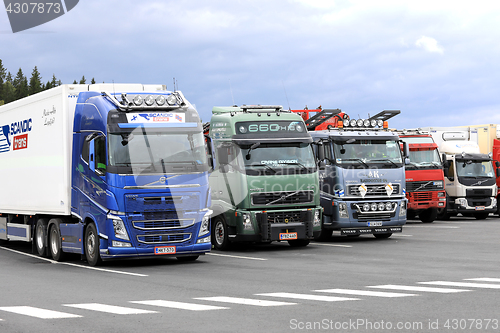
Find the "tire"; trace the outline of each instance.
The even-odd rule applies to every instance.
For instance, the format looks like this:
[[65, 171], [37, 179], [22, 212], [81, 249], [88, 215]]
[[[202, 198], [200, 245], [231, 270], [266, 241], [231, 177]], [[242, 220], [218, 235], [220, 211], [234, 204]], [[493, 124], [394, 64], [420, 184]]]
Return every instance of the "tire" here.
[[315, 240], [320, 241], [326, 241], [330, 239], [332, 235], [333, 231], [333, 230], [326, 229], [322, 228], [318, 236], [314, 237]]
[[194, 256], [189, 256], [177, 257], [177, 260], [181, 262], [187, 262], [196, 261], [199, 257], [199, 255], [192, 255]]
[[447, 209], [445, 208], [440, 208], [442, 209], [438, 209], [438, 214], [437, 218], [440, 220], [447, 221], [449, 220], [451, 215], [447, 213]]
[[384, 233], [380, 234], [374, 234], [374, 237], [378, 239], [386, 239], [391, 237], [392, 235], [392, 233]]
[[310, 240], [306, 239], [298, 239], [296, 240], [289, 240], [288, 242], [291, 247], [303, 247], [307, 246], [310, 242]]
[[99, 243], [100, 245], [99, 236], [97, 230], [94, 223], [89, 223], [85, 230], [84, 245], [85, 255], [88, 262], [90, 266], [97, 266], [101, 264], [102, 260], [100, 256], [100, 248]]
[[220, 215], [213, 218], [212, 233], [212, 243], [215, 249], [220, 250], [226, 250], [229, 248], [230, 242], [228, 238], [228, 230], [227, 225], [224, 219]]
[[47, 251], [48, 247], [47, 246], [48, 241], [47, 234], [47, 226], [48, 222], [47, 219], [41, 218], [37, 220], [35, 228], [35, 236], [34, 241], [37, 252], [41, 257], [46, 257], [48, 256]]
[[58, 261], [62, 261], [64, 258], [64, 253], [62, 250], [62, 243], [60, 231], [59, 227], [60, 219], [52, 219], [50, 222], [55, 221], [50, 225], [48, 239], [49, 239], [48, 246], [49, 252], [53, 260]]
[[486, 219], [489, 215], [489, 213], [481, 212], [483, 213], [475, 213], [474, 216], [477, 220], [482, 220]]
[[432, 223], [437, 217], [438, 213], [437, 209], [429, 208], [419, 213], [419, 217], [422, 222], [425, 223]]
[[407, 210], [407, 220], [414, 220], [416, 215], [414, 210]]

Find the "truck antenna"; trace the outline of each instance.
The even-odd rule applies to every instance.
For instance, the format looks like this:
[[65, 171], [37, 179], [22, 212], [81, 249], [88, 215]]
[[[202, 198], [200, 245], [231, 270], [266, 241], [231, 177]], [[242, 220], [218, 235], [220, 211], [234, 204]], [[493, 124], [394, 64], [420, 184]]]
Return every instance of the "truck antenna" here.
[[236, 105], [234, 101], [234, 97], [233, 93], [230, 78], [229, 80], [230, 91], [231, 93], [232, 101], [233, 105], [232, 103], [233, 106]]
[[282, 79], [283, 90], [284, 88], [285, 95], [287, 102], [289, 110], [291, 110], [291, 109], [288, 98], [286, 90], [284, 84], [283, 80]]

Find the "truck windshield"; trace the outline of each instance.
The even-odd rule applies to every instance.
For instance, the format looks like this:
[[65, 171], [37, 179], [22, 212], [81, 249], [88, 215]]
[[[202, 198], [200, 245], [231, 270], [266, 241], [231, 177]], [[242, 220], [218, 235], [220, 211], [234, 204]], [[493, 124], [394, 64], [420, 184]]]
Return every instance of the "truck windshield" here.
[[457, 175], [460, 177], [465, 177], [478, 178], [485, 177], [490, 178], [495, 177], [495, 174], [492, 163], [491, 161], [485, 161], [463, 160], [456, 160]]
[[250, 175], [257, 174], [261, 175], [268, 174], [266, 175], [281, 173], [285, 170], [296, 170], [300, 173], [308, 173], [316, 171], [316, 165], [312, 149], [309, 143], [266, 144], [242, 145], [236, 147], [236, 159], [241, 171], [243, 165], [245, 172]]
[[188, 172], [199, 172], [208, 170], [204, 138], [202, 132], [194, 133], [169, 132], [147, 129], [139, 127], [128, 133], [110, 133], [108, 137], [108, 172], [137, 174], [146, 172], [157, 173], [173, 172], [177, 173]]
[[357, 139], [353, 142], [348, 142], [352, 140], [345, 142], [339, 142], [335, 141], [333, 144], [335, 163], [342, 166], [347, 167], [353, 166], [358, 167], [368, 167], [374, 164], [384, 164], [384, 167], [401, 167], [403, 162], [399, 143], [393, 140], [359, 140]]
[[441, 168], [441, 163], [440, 159], [437, 149], [431, 150], [420, 150], [418, 151], [410, 150], [410, 163], [404, 167], [408, 169], [427, 168], [425, 169], [432, 168]]

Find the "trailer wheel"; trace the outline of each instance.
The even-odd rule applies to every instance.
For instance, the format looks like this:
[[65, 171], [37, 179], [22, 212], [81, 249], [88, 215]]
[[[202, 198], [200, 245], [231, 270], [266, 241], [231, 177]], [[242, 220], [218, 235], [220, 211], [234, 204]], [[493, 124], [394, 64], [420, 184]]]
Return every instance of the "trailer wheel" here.
[[37, 252], [41, 257], [47, 257], [47, 226], [48, 222], [47, 219], [41, 218], [37, 220], [35, 228], [35, 238], [34, 240]]
[[391, 237], [392, 235], [392, 233], [383, 233], [379, 234], [374, 234], [374, 237], [378, 239], [386, 239]]
[[[64, 252], [62, 251], [61, 236], [59, 228], [59, 223], [56, 222], [51, 224], [49, 232], [49, 250], [52, 258], [56, 261], [62, 261], [64, 258]], [[56, 220], [60, 220], [58, 219], [53, 219]]]
[[98, 236], [97, 230], [94, 223], [89, 223], [85, 230], [85, 243], [84, 243], [86, 259], [90, 266], [95, 266], [99, 265], [102, 261], [100, 257], [99, 234]]
[[291, 247], [303, 247], [307, 246], [310, 242], [310, 240], [306, 239], [298, 239], [296, 240], [289, 240], [288, 242]]
[[217, 216], [213, 219], [212, 234], [212, 243], [217, 250], [227, 250], [229, 247], [228, 230], [226, 223], [221, 216]]
[[438, 214], [437, 209], [429, 208], [419, 213], [419, 217], [422, 222], [425, 223], [431, 223], [436, 219]]

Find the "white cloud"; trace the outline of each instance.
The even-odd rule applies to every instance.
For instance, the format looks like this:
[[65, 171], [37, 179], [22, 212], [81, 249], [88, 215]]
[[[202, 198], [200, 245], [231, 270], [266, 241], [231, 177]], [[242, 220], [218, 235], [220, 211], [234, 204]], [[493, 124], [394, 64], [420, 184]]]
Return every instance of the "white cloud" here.
[[416, 46], [425, 50], [431, 53], [436, 53], [443, 54], [444, 50], [442, 46], [438, 43], [436, 39], [432, 38], [433, 37], [422, 36], [422, 37], [418, 39], [415, 43]]

